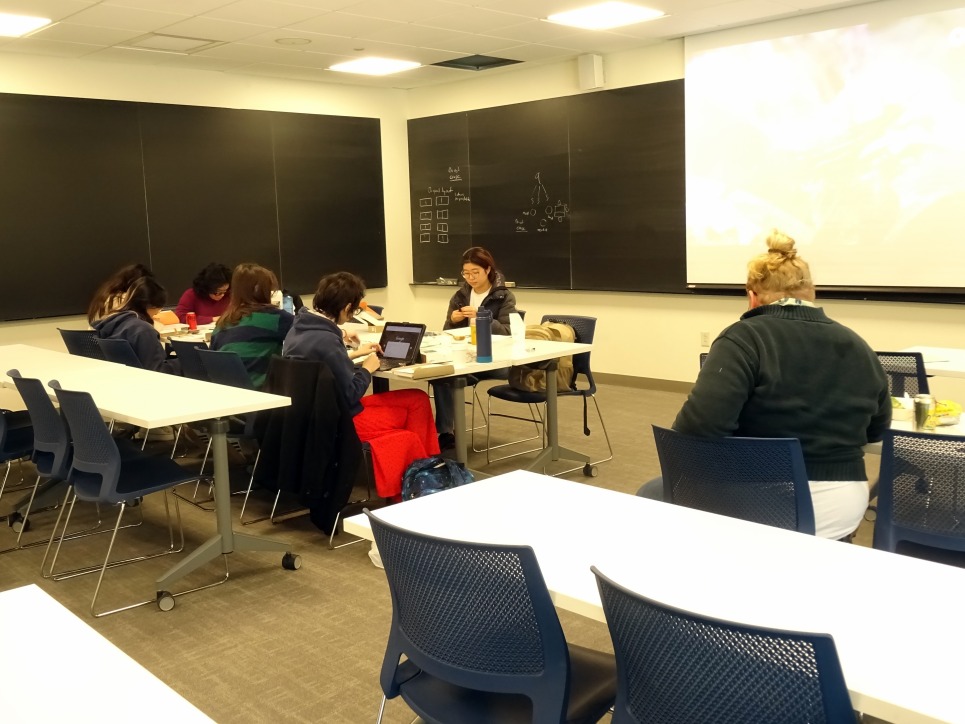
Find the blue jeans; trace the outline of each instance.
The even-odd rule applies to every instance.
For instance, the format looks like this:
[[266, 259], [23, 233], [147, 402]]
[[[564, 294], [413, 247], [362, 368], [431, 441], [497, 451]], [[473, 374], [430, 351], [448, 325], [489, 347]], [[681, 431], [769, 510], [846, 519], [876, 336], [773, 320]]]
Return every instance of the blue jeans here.
[[[446, 378], [441, 380], [430, 382], [433, 392], [435, 411], [435, 421], [437, 433], [454, 433], [453, 404], [453, 386], [451, 382], [453, 378]], [[508, 370], [503, 369], [476, 373], [467, 377], [467, 390], [478, 381], [491, 379], [508, 380]]]

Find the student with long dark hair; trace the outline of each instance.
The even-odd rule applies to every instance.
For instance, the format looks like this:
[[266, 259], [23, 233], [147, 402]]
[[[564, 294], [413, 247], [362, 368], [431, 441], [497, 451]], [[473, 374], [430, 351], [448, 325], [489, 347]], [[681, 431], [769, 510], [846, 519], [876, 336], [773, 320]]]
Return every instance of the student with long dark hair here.
[[117, 311], [126, 301], [131, 288], [138, 280], [144, 277], [154, 277], [153, 271], [140, 263], [123, 266], [100, 285], [94, 294], [88, 307], [87, 315], [89, 324], [93, 325], [97, 321]]
[[143, 367], [150, 370], [177, 374], [181, 374], [179, 363], [174, 359], [169, 359], [161, 343], [159, 334], [153, 325], [153, 318], [160, 312], [167, 300], [165, 288], [152, 276], [144, 276], [135, 281], [120, 301], [116, 311], [94, 322], [92, 326], [100, 339], [127, 339]]
[[195, 312], [197, 324], [209, 324], [218, 320], [230, 303], [230, 284], [232, 272], [227, 266], [217, 263], [210, 263], [201, 270], [194, 279], [191, 287], [183, 293], [175, 309], [175, 313], [181, 322], [185, 324], [187, 312]]
[[211, 349], [233, 351], [240, 356], [256, 389], [260, 389], [264, 384], [271, 356], [281, 354], [283, 341], [291, 328], [294, 318], [292, 314], [276, 307], [271, 302], [272, 291], [278, 288], [277, 278], [271, 270], [253, 263], [241, 263], [234, 268], [230, 283], [232, 292], [230, 302], [218, 321], [211, 340]]
[[[444, 329], [468, 327], [480, 308], [488, 309], [492, 314], [492, 334], [510, 335], [509, 315], [516, 311], [515, 295], [505, 286], [503, 277], [497, 268], [493, 255], [483, 247], [471, 247], [462, 254], [461, 265], [462, 284], [450, 299]], [[453, 393], [451, 385], [445, 381], [432, 383], [435, 405], [435, 418], [440, 447], [445, 449], [454, 447]], [[485, 379], [492, 376], [486, 373], [476, 373], [476, 379]]]

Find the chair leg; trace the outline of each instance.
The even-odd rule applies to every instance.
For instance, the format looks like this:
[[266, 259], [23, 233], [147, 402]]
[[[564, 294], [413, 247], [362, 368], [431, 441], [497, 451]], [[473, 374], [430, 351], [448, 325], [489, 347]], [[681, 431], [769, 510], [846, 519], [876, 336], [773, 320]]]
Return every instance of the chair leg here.
[[380, 706], [378, 714], [377, 723], [375, 724], [381, 724], [382, 719], [384, 714], [384, 711], [386, 703], [386, 698], [384, 694], [382, 697]]
[[[76, 496], [72, 496], [73, 486], [68, 486], [64, 499], [60, 507], [60, 510], [45, 551], [41, 566], [41, 572], [42, 578], [48, 578], [53, 577], [57, 558], [67, 529], [74, 504], [76, 500]], [[68, 506], [68, 500], [70, 501], [64, 528], [56, 547], [53, 560], [51, 562], [50, 569], [46, 571], [46, 565], [49, 554], [59, 526], [64, 513]]]
[[[487, 463], [496, 462], [540, 451], [546, 446], [545, 437], [545, 415], [540, 412], [538, 404], [534, 409], [533, 403], [528, 403], [531, 418], [524, 418], [513, 415], [508, 415], [500, 413], [493, 413], [491, 409], [492, 397], [489, 397], [487, 408], [488, 416], [486, 452], [487, 456]], [[524, 421], [532, 422], [538, 434], [534, 436], [496, 445], [492, 445], [490, 441], [490, 432], [493, 422], [496, 417], [504, 417]], [[505, 447], [517, 445], [537, 438], [541, 439], [541, 446], [537, 448], [526, 450], [495, 458], [490, 455], [491, 451]]]

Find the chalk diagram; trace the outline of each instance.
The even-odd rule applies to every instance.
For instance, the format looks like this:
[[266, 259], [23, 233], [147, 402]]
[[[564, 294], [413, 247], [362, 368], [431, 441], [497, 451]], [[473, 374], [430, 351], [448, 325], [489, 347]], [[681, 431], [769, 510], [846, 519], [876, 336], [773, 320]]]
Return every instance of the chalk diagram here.
[[[426, 196], [420, 196], [418, 216], [420, 243], [431, 243], [434, 237], [436, 243], [449, 244], [450, 203], [469, 202], [470, 198], [468, 194], [454, 189], [452, 185], [438, 187], [429, 186], [426, 190]], [[463, 181], [460, 166], [449, 166], [447, 172], [448, 180], [450, 184]]]
[[566, 220], [569, 212], [568, 203], [558, 199], [554, 202], [550, 201], [550, 195], [545, 186], [541, 177], [541, 172], [537, 172], [534, 177], [535, 183], [530, 196], [530, 204], [529, 209], [523, 211], [521, 216], [514, 219], [516, 233], [526, 233], [533, 231], [540, 233], [546, 233], [552, 228], [553, 224], [559, 224]]

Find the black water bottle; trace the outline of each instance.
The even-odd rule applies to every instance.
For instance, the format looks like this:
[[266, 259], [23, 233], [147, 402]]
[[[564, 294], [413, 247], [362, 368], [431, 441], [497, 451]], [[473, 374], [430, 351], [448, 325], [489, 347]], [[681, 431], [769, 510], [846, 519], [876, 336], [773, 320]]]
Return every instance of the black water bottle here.
[[483, 308], [478, 308], [476, 318], [476, 332], [477, 340], [476, 361], [482, 363], [493, 362], [492, 343], [492, 313], [489, 309]]

